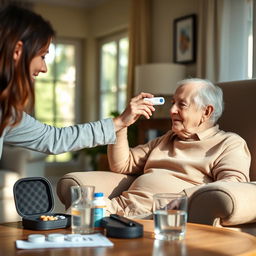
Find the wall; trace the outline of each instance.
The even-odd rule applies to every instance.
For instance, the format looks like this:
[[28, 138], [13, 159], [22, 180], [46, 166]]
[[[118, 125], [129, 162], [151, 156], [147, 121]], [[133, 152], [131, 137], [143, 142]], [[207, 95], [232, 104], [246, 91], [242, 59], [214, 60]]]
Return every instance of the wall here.
[[[97, 120], [97, 87], [98, 89], [97, 72], [98, 59], [97, 52], [97, 40], [105, 36], [127, 28], [128, 30], [129, 22], [131, 0], [110, 0], [97, 7], [90, 10], [85, 10], [84, 8], [70, 7], [65, 7], [43, 4], [35, 4], [35, 11], [41, 14], [51, 22], [59, 37], [69, 37], [83, 39], [84, 57], [82, 92], [82, 110], [87, 110], [81, 112], [82, 117], [82, 121], [92, 121]], [[198, 13], [198, 0], [152, 0], [152, 62], [173, 62], [173, 37], [173, 19], [193, 13]], [[196, 64], [186, 64], [187, 75], [195, 76], [196, 72]]]
[[[89, 32], [88, 23], [89, 25], [87, 11], [83, 8], [74, 7], [68, 6], [69, 7], [64, 6], [44, 4], [34, 4], [34, 10], [42, 15], [46, 19], [51, 23], [56, 33], [56, 37], [65, 38], [79, 39], [82, 46], [82, 50], [83, 60], [86, 59], [86, 51], [85, 53], [86, 45], [86, 40], [88, 37]], [[84, 113], [83, 109], [85, 109], [83, 102], [85, 102], [84, 97], [86, 85], [85, 86], [86, 75], [87, 71], [85, 70], [84, 61], [82, 63], [81, 71], [83, 75], [79, 81], [81, 87], [79, 90], [79, 97], [82, 99], [78, 106], [81, 110], [79, 114], [79, 121], [85, 121]]]
[[35, 4], [34, 10], [42, 15], [46, 19], [50, 21], [54, 28], [57, 33], [57, 36], [63, 37], [80, 38], [86, 38], [88, 35], [88, 17], [86, 13], [86, 10], [82, 8], [51, 5], [43, 4]]
[[57, 36], [83, 39], [84, 57], [84, 65], [82, 69], [83, 76], [82, 81], [82, 107], [81, 116], [83, 122], [93, 121], [97, 120], [97, 90], [98, 86], [97, 75], [98, 70], [97, 67], [98, 62], [97, 47], [97, 39], [124, 29], [128, 29], [130, 5], [130, 0], [108, 0], [101, 5], [95, 8], [87, 10], [83, 8], [59, 6], [43, 4], [36, 4], [34, 10], [50, 21], [57, 33]]
[[87, 111], [84, 117], [86, 121], [97, 120], [98, 102], [97, 91], [98, 93], [98, 82], [97, 78], [98, 72], [98, 53], [97, 55], [98, 40], [103, 37], [123, 30], [128, 29], [130, 4], [130, 0], [109, 0], [100, 6], [91, 10], [89, 13], [88, 23], [89, 21], [89, 36], [87, 39], [87, 46], [86, 67], [87, 75], [86, 80], [86, 84], [85, 99], [87, 99], [84, 106]]
[[[173, 62], [173, 23], [174, 19], [184, 16], [192, 14], [198, 14], [198, 0], [152, 0], [152, 62]], [[196, 64], [186, 64], [187, 72], [186, 72], [188, 76], [195, 76], [196, 72]]]

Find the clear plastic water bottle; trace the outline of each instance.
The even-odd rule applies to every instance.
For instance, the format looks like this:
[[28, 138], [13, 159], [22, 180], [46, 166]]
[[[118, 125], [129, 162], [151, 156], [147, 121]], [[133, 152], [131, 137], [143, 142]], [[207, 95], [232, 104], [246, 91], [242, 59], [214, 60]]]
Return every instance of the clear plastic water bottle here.
[[101, 223], [102, 219], [103, 218], [105, 217], [106, 209], [106, 202], [104, 198], [104, 193], [100, 192], [96, 192], [98, 193], [94, 193], [94, 199], [93, 203], [94, 211], [94, 229], [97, 230], [102, 230], [103, 228]]

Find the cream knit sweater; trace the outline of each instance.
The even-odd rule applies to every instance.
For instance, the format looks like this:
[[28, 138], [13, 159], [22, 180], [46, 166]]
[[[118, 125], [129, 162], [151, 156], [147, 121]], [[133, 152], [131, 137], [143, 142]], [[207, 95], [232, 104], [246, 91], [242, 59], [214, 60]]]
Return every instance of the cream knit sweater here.
[[111, 206], [113, 211], [118, 212], [122, 211], [125, 215], [131, 215], [144, 214], [151, 211], [152, 203], [152, 194], [162, 192], [179, 192], [186, 188], [219, 180], [243, 182], [249, 181], [250, 153], [246, 143], [241, 137], [234, 133], [221, 131], [217, 125], [197, 134], [197, 140], [180, 140], [171, 130], [161, 137], [144, 144], [130, 149], [128, 145], [127, 134], [127, 129], [123, 129], [117, 133], [117, 143], [113, 145], [108, 145], [108, 154], [111, 171], [128, 174], [140, 175], [131, 186], [128, 191], [125, 191], [120, 197], [112, 199]]

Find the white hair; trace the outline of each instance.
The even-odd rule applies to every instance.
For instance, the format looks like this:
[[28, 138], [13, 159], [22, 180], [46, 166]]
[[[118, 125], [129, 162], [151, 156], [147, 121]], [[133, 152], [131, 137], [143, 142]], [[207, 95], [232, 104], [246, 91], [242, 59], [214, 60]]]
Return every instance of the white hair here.
[[198, 107], [201, 108], [206, 107], [207, 105], [211, 105], [215, 108], [210, 118], [215, 124], [222, 114], [223, 110], [224, 110], [223, 93], [221, 88], [213, 84], [213, 83], [206, 79], [194, 78], [188, 78], [190, 79], [185, 79], [177, 83], [178, 87], [180, 87], [184, 85], [189, 83], [193, 83], [201, 85], [195, 93], [193, 100]]

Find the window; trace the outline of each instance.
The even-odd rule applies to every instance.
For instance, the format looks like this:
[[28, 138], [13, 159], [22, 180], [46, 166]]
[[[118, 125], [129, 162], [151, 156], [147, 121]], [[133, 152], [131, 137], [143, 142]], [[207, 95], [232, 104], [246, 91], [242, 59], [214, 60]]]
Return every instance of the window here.
[[127, 35], [123, 34], [110, 38], [106, 39], [100, 42], [100, 71], [99, 106], [99, 118], [105, 118], [110, 116], [112, 112], [122, 112], [125, 108], [126, 104], [127, 92], [127, 80], [128, 58], [128, 50], [129, 44]]
[[[44, 75], [42, 72], [36, 81], [35, 88], [35, 95], [36, 99], [35, 104], [35, 115], [37, 119], [44, 123], [58, 127], [70, 126], [79, 121], [77, 120], [78, 114], [77, 112], [78, 106], [76, 106], [76, 96], [78, 92], [78, 66], [79, 68], [78, 53], [80, 50], [80, 46], [79, 42], [73, 41], [58, 40], [50, 45], [49, 53], [46, 57], [46, 61], [48, 70]], [[64, 154], [48, 157], [47, 161], [52, 162], [58, 162], [69, 161], [71, 158], [71, 153], [64, 153]]]
[[248, 65], [247, 75], [250, 80], [253, 76], [253, 4], [252, 0], [247, 0], [247, 25], [248, 23], [247, 27], [248, 31], [247, 33], [248, 37], [248, 62], [247, 67]]
[[223, 1], [223, 8], [221, 14], [221, 18], [222, 22], [220, 27], [221, 35], [218, 41], [220, 50], [219, 81], [227, 81], [240, 80], [247, 79], [252, 77], [252, 72], [253, 62], [252, 64], [253, 50], [252, 36], [253, 12], [252, 14], [253, 7], [252, 0], [239, 0], [235, 1]]

